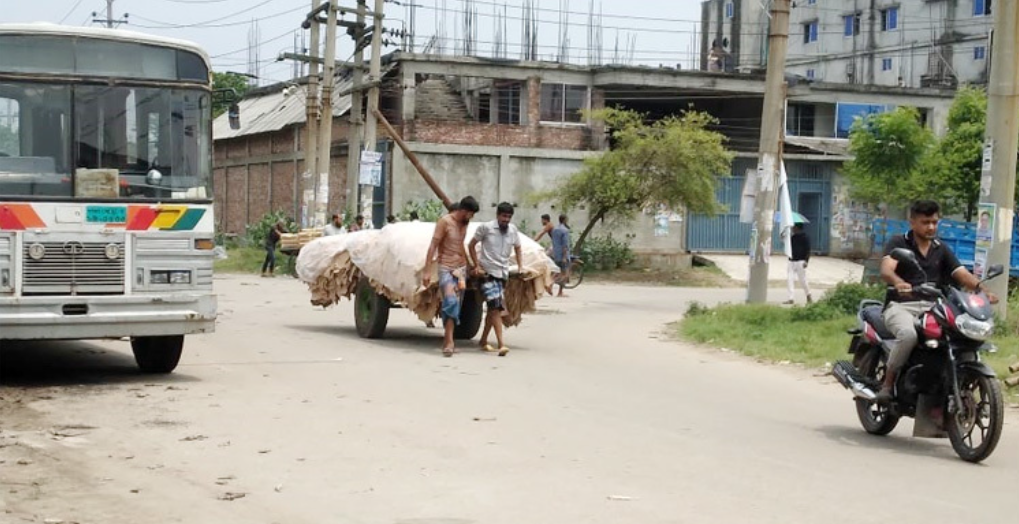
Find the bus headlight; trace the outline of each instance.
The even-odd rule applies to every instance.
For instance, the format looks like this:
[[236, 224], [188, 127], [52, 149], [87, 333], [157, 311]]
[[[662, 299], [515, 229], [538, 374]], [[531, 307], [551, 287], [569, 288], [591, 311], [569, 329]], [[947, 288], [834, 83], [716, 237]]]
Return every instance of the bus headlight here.
[[177, 285], [186, 285], [191, 284], [191, 272], [188, 270], [156, 270], [151, 271], [149, 280], [150, 284]]
[[29, 246], [28, 250], [28, 254], [31, 259], [35, 260], [39, 260], [43, 258], [46, 254], [46, 250], [44, 245], [40, 243], [34, 243]]
[[117, 259], [120, 256], [121, 252], [119, 245], [111, 243], [105, 246], [105, 255], [108, 259], [113, 260]]

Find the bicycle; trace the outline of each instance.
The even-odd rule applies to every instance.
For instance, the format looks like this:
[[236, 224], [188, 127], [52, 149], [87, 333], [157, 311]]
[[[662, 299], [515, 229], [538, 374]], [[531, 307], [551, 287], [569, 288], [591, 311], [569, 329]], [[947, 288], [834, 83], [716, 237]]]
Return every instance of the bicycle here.
[[579, 256], [570, 256], [570, 263], [568, 271], [569, 279], [563, 287], [566, 289], [574, 289], [582, 283], [584, 276], [584, 262]]

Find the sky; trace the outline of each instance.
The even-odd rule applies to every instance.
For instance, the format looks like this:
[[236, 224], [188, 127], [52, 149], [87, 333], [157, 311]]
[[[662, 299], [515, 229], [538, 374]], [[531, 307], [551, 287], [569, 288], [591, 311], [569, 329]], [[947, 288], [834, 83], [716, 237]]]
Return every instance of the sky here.
[[[300, 25], [311, 6], [311, 0], [114, 0], [113, 19], [129, 21], [120, 28], [190, 40], [205, 48], [212, 58], [214, 71], [249, 72], [248, 48], [249, 36], [257, 43], [259, 83], [266, 84], [289, 79], [293, 72], [292, 62], [276, 62], [277, 54], [300, 47]], [[700, 0], [594, 0], [595, 10], [602, 14], [602, 62], [610, 62], [616, 57], [617, 40], [619, 61], [640, 64], [690, 67], [695, 56], [695, 31], [699, 30]], [[415, 4], [415, 44], [420, 50], [443, 26], [447, 50], [451, 51], [454, 43], [463, 44], [461, 12], [466, 4], [473, 3], [477, 13], [477, 54], [490, 57], [496, 37], [497, 12], [505, 12], [507, 58], [520, 58], [525, 0], [398, 0], [399, 4], [386, 0], [386, 28], [400, 30], [411, 21], [409, 4]], [[556, 55], [560, 39], [560, 9], [571, 13], [566, 17], [568, 62], [586, 64], [588, 60], [588, 29], [591, 0], [531, 0], [537, 5], [539, 58], [550, 59]], [[92, 13], [98, 12], [97, 18], [105, 19], [107, 0], [2, 0], [4, 4], [17, 2], [17, 9], [6, 9], [0, 16], [0, 23], [25, 22], [48, 22], [79, 26], [94, 25]], [[346, 59], [354, 52], [351, 40], [341, 31], [337, 43], [337, 59]], [[355, 0], [340, 0], [342, 6], [355, 7]], [[373, 8], [374, 0], [368, 0], [369, 8]], [[385, 52], [396, 50], [396, 46], [387, 48]]]

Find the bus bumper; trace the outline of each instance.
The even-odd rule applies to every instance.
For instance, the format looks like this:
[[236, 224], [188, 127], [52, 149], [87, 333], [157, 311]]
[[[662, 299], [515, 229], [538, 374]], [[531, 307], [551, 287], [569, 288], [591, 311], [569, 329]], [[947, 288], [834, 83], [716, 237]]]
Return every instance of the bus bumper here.
[[46, 339], [91, 339], [210, 333], [215, 329], [217, 306], [216, 295], [209, 293], [179, 293], [123, 296], [91, 296], [85, 297], [59, 296], [0, 297], [0, 339], [23, 340]]

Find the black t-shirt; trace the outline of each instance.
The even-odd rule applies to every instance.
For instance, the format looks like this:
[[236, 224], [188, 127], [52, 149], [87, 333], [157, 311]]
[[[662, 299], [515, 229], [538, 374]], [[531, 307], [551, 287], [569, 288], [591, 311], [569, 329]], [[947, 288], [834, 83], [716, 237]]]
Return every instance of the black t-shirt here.
[[[954, 283], [952, 274], [962, 266], [950, 248], [938, 239], [933, 240], [928, 250], [927, 256], [922, 255], [915, 243], [912, 230], [904, 235], [896, 235], [885, 245], [884, 256], [890, 256], [893, 249], [902, 248], [911, 250], [916, 256], [919, 264], [927, 274], [927, 280], [923, 279], [923, 273], [912, 268], [907, 264], [899, 263], [895, 272], [898, 276], [916, 288], [924, 283], [933, 283], [942, 288], [947, 287]], [[901, 296], [897, 291], [888, 290], [887, 301], [902, 302], [917, 301], [917, 297], [910, 295]]]

